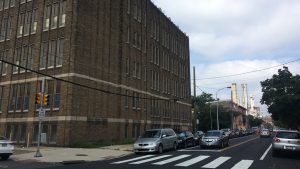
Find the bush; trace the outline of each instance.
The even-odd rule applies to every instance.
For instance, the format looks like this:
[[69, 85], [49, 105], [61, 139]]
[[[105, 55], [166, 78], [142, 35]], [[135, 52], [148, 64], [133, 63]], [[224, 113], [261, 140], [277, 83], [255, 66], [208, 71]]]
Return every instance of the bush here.
[[83, 141], [76, 142], [70, 145], [71, 148], [96, 148], [108, 146], [115, 145], [116, 145], [133, 144], [134, 140], [130, 139], [127, 139], [123, 140], [101, 140], [93, 142], [89, 142]]

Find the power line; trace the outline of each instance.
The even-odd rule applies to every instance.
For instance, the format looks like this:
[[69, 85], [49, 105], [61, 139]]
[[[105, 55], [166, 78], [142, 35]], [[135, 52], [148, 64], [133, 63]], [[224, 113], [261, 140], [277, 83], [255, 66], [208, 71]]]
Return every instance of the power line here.
[[300, 61], [300, 59], [295, 59], [297, 60], [293, 60], [279, 65], [275, 65], [275, 66], [265, 68], [251, 71], [242, 73], [227, 75], [221, 76], [209, 77], [198, 79], [195, 80], [202, 80], [217, 79], [229, 77], [239, 76], [241, 75], [253, 73], [263, 71], [274, 68], [286, 65], [291, 63]]
[[124, 97], [137, 98], [144, 100], [157, 100], [172, 101], [182, 100], [186, 98], [176, 98], [172, 99], [172, 98], [167, 99], [163, 99], [155, 98], [157, 99], [145, 97], [140, 97], [129, 95], [113, 92], [96, 88], [95, 87], [91, 87], [86, 85], [84, 85], [74, 82], [59, 78], [43, 73], [42, 72], [27, 68], [13, 63], [6, 61], [2, 59], [0, 59], [1, 62], [17, 67], [21, 69], [35, 73], [41, 75], [54, 79], [60, 81], [67, 83], [68, 83], [85, 88], [86, 88], [98, 91], [109, 94], [114, 95], [120, 96]]

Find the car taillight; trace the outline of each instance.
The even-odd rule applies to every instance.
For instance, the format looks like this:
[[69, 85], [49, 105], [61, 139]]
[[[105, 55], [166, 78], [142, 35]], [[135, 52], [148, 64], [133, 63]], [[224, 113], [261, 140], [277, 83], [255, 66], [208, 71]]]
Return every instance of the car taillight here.
[[274, 138], [273, 141], [276, 142], [280, 142], [280, 139], [278, 138]]

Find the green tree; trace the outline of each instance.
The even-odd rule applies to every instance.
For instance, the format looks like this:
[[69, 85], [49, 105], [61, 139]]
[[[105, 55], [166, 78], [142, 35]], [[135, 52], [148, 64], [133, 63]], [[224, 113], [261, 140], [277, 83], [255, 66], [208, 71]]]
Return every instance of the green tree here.
[[255, 127], [260, 126], [263, 122], [263, 120], [258, 118], [253, 117], [255, 116], [250, 115], [248, 116], [249, 122], [250, 127]]
[[[199, 124], [197, 126], [197, 130], [207, 131], [211, 129], [211, 123], [212, 125], [212, 129], [216, 129], [217, 128], [216, 103], [210, 103], [216, 100], [212, 97], [212, 94], [210, 94], [203, 92], [199, 97], [198, 95], [195, 99], [194, 97], [193, 100], [195, 106], [194, 110], [195, 114], [195, 118], [199, 120]], [[219, 104], [219, 122], [220, 128], [231, 128], [232, 123], [231, 122], [232, 117], [235, 116], [239, 115], [240, 113], [232, 111], [232, 110], [227, 107], [223, 106], [221, 105], [223, 104]]]
[[278, 70], [278, 74], [274, 74], [271, 79], [266, 80], [261, 82], [262, 89], [263, 95], [261, 101], [262, 104], [266, 104], [268, 107], [268, 112], [272, 114], [273, 121], [277, 121], [282, 124], [289, 128], [300, 128], [300, 97], [299, 99], [300, 93], [300, 75], [293, 75], [288, 69], [288, 67], [284, 67]]

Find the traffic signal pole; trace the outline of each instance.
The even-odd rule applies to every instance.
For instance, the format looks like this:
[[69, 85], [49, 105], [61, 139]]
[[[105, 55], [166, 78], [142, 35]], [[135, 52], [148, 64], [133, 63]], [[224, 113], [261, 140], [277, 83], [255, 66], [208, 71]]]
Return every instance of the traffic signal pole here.
[[42, 118], [40, 117], [42, 113], [42, 111], [44, 111], [43, 105], [44, 103], [44, 93], [45, 87], [44, 89], [45, 83], [45, 79], [42, 80], [42, 84], [41, 88], [42, 86], [41, 97], [41, 101], [38, 115], [39, 123], [38, 138], [37, 149], [36, 153], [34, 157], [42, 157], [42, 155], [40, 151], [41, 134], [41, 128], [42, 122]]

